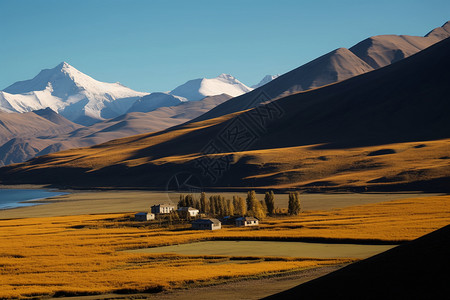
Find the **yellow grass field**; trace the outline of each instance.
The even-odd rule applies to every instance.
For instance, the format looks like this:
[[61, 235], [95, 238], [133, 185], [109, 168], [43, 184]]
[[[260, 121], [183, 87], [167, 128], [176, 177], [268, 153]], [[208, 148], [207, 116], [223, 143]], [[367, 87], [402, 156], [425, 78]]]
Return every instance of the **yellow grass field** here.
[[87, 215], [76, 216], [0, 220], [0, 298], [20, 298], [59, 295], [76, 295], [106, 293], [117, 291], [130, 292], [156, 291], [196, 284], [207, 284], [239, 277], [259, 276], [351, 261], [351, 259], [278, 258], [215, 256], [189, 256], [162, 254], [129, 253], [124, 250], [182, 243], [219, 238], [281, 239], [310, 237], [336, 239], [368, 239], [388, 241], [411, 240], [450, 223], [450, 196], [437, 196], [433, 197], [415, 198], [345, 208], [328, 211], [316, 211], [306, 212], [297, 217], [267, 218], [258, 231], [254, 229], [225, 228], [219, 231], [209, 232], [186, 230], [173, 230], [164, 228], [132, 227], [123, 214]]

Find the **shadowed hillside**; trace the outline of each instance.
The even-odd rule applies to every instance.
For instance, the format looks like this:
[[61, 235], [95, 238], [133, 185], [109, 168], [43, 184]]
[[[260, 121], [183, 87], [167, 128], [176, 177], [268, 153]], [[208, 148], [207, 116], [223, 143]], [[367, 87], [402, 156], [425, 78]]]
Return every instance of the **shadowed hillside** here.
[[49, 183], [90, 186], [126, 186], [163, 187], [175, 172], [188, 171], [197, 174], [206, 185], [227, 186], [256, 186], [334, 188], [371, 188], [440, 189], [448, 187], [449, 170], [448, 166], [450, 129], [450, 85], [449, 38], [421, 52], [384, 68], [325, 87], [292, 95], [241, 113], [201, 122], [181, 125], [164, 131], [117, 140], [93, 147], [62, 152], [34, 159], [29, 162], [0, 169], [0, 179], [5, 182]]
[[450, 36], [450, 21], [440, 27], [436, 28], [425, 36], [391, 35], [381, 35], [368, 38], [355, 45], [349, 49], [343, 48], [336, 49], [275, 79], [253, 91], [226, 102], [194, 120], [199, 121], [217, 117], [255, 107], [258, 103], [288, 95], [297, 92], [304, 91], [340, 81], [383, 67], [412, 55]]
[[450, 225], [438, 230], [406, 244], [402, 245], [370, 258], [353, 264], [317, 279], [264, 299], [377, 299], [444, 299], [448, 297], [450, 290], [447, 273], [450, 266], [450, 259], [448, 252], [450, 245]]

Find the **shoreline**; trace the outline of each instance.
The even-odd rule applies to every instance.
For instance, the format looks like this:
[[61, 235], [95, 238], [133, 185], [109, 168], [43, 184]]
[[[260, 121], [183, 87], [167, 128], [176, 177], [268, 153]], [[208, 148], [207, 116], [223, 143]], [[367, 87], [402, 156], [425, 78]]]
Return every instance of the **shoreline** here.
[[[53, 202], [44, 200], [54, 197], [62, 196], [70, 194], [69, 192], [65, 191], [61, 191], [54, 189], [48, 189], [43, 187], [39, 187], [23, 186], [19, 188], [5, 187], [0, 186], [0, 190], [28, 191], [32, 191], [41, 192], [52, 193], [52, 195], [36, 195], [34, 198], [22, 200], [18, 199], [19, 200], [11, 200], [12, 202], [0, 203], [0, 211], [6, 211], [35, 206], [49, 204]], [[3, 204], [8, 206], [2, 207]]]

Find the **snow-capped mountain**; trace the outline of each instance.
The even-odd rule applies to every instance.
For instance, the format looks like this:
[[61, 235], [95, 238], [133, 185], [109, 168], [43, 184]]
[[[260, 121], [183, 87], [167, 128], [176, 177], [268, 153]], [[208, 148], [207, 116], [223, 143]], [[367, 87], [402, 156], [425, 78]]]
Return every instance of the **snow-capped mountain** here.
[[152, 111], [161, 107], [166, 107], [175, 106], [184, 102], [189, 101], [185, 98], [167, 93], [160, 92], [156, 92], [145, 96], [135, 101], [128, 111], [129, 112], [148, 112]]
[[48, 107], [70, 120], [80, 124], [91, 124], [103, 119], [116, 117], [127, 112], [136, 100], [148, 94], [139, 92], [133, 90], [118, 83], [107, 83], [98, 81], [79, 71], [67, 63], [63, 62], [54, 68], [42, 70], [37, 76], [30, 80], [17, 82], [0, 92], [0, 110], [7, 112], [27, 112]]
[[239, 96], [248, 92], [252, 90], [252, 88], [248, 87], [232, 76], [227, 74], [222, 74], [217, 77], [209, 79], [210, 78], [202, 78], [191, 80], [182, 85], [179, 86], [170, 92], [171, 95], [179, 96], [185, 98], [190, 101], [197, 101], [202, 99], [207, 96], [211, 96], [223, 94], [227, 94], [234, 97]]
[[251, 86], [252, 89], [255, 89], [264, 85], [280, 76], [279, 74], [275, 75], [267, 75], [257, 84]]

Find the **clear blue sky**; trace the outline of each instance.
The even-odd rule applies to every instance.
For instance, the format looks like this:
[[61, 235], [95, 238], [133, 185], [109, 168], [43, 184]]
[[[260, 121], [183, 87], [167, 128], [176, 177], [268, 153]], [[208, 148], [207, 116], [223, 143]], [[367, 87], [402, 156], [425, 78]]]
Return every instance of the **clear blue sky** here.
[[122, 0], [28, 0], [0, 0], [1, 19], [0, 24], [0, 90], [19, 80], [30, 79], [42, 69], [53, 67], [64, 60], [81, 71], [101, 81], [114, 82], [118, 81], [136, 90], [152, 92], [170, 90], [190, 79], [202, 77], [214, 77], [222, 73], [229, 73], [248, 85], [256, 84], [265, 74], [284, 73], [338, 47], [349, 47], [367, 37], [382, 34], [399, 34], [422, 35], [450, 20], [450, 1], [416, 0], [346, 1], [230, 0], [226, 1]]

